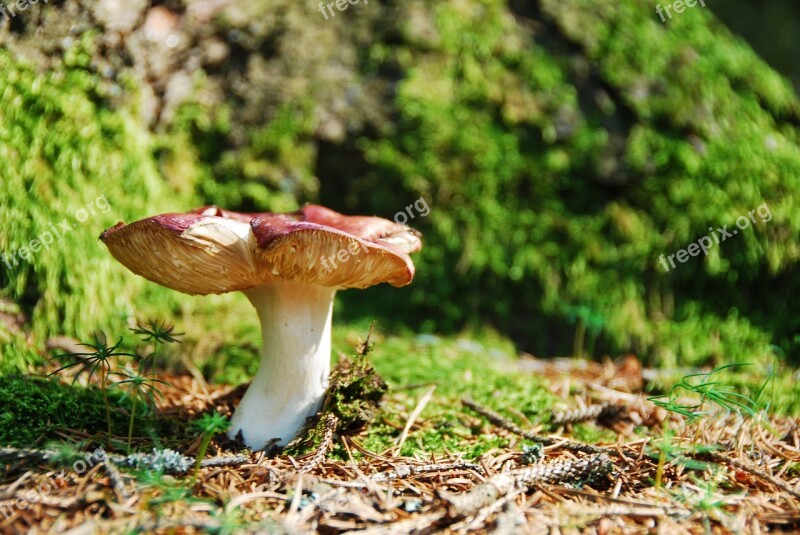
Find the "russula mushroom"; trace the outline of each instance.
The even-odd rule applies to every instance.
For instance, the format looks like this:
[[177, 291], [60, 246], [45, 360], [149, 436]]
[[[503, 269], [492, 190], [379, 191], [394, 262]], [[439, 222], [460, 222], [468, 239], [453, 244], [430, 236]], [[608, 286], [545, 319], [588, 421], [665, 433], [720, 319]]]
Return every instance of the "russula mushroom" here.
[[163, 214], [128, 224], [119, 223], [99, 236], [113, 256], [131, 271], [161, 285], [192, 295], [219, 294], [239, 290], [247, 296], [259, 315], [264, 340], [259, 371], [233, 414], [230, 438], [241, 436], [248, 447], [259, 450], [271, 443], [284, 445], [294, 438], [307, 419], [319, 410], [327, 386], [330, 367], [330, 337], [333, 300], [337, 289], [364, 288], [383, 282], [399, 287], [411, 283], [415, 268], [408, 255], [421, 249], [419, 234], [407, 226], [377, 217], [346, 216], [320, 206], [307, 205], [293, 214], [244, 214], [208, 207], [185, 213]]

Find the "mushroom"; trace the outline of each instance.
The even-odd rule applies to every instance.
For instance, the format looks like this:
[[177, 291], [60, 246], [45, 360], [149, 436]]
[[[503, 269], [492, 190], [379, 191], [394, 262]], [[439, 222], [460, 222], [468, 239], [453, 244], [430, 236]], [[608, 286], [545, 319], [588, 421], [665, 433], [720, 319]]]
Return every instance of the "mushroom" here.
[[319, 410], [327, 387], [330, 367], [332, 305], [337, 288], [365, 288], [385, 281], [397, 288], [408, 284], [413, 280], [414, 266], [408, 254], [421, 249], [420, 234], [407, 226], [377, 217], [346, 216], [320, 206], [306, 205], [297, 212], [284, 214], [244, 214], [208, 207], [181, 214], [173, 213], [155, 216], [129, 224], [119, 223], [99, 236], [114, 257], [131, 271], [161, 285], [192, 295], [220, 294], [237, 290], [243, 291], [257, 311], [261, 323], [263, 342], [261, 361], [257, 374], [235, 411], [229, 436], [234, 439], [241, 435], [245, 445], [253, 449], [262, 449], [272, 443], [284, 445], [294, 438], [309, 417]]

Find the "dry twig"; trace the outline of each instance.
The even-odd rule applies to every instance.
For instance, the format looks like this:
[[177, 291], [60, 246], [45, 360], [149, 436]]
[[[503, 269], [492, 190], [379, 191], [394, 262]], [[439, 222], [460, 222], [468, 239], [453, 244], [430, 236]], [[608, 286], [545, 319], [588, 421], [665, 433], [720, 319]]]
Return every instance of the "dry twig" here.
[[335, 435], [339, 422], [338, 418], [332, 413], [327, 413], [323, 416], [322, 425], [324, 432], [323, 437], [312, 458], [299, 469], [299, 473], [307, 473], [314, 469], [323, 461], [333, 445]]
[[466, 397], [461, 399], [463, 405], [472, 409], [485, 417], [493, 424], [525, 438], [542, 444], [546, 446], [552, 446], [557, 445], [565, 449], [577, 452], [595, 454], [608, 453], [607, 449], [591, 445], [565, 439], [555, 439], [527, 431], [523, 430], [511, 421], [497, 413], [479, 404], [470, 398]]
[[516, 488], [526, 488], [540, 484], [556, 485], [561, 484], [578, 485], [588, 481], [595, 481], [607, 476], [612, 472], [613, 466], [609, 457], [603, 453], [575, 461], [570, 460], [538, 465], [498, 474], [464, 494], [451, 494], [443, 491], [439, 492], [441, 497], [447, 500], [452, 505], [455, 515], [461, 517], [473, 514], [504, 496]]

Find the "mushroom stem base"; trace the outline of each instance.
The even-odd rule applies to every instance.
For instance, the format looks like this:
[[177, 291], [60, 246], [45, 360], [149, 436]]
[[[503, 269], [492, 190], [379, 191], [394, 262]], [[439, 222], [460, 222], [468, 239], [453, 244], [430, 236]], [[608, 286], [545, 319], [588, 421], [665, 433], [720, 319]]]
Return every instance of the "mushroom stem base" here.
[[265, 285], [244, 292], [258, 312], [261, 324], [263, 341], [262, 356], [258, 372], [233, 415], [229, 436], [233, 439], [241, 433], [246, 446], [254, 450], [260, 450], [272, 444], [286, 445], [304, 425], [306, 420], [320, 409], [328, 384], [330, 368], [332, 307], [336, 289], [288, 282]]

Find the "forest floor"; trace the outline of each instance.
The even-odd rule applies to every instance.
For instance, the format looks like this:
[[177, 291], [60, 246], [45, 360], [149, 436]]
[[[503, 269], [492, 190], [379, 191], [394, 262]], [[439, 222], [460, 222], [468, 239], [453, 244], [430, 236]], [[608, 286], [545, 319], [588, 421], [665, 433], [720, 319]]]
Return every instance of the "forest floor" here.
[[[644, 368], [633, 354], [597, 362], [580, 359], [541, 359], [514, 355], [511, 346], [493, 338], [375, 336], [374, 349], [367, 357], [390, 386], [373, 421], [357, 430], [341, 433], [334, 416], [327, 420], [320, 440], [306, 454], [256, 453], [238, 449], [221, 434], [200, 433], [187, 424], [206, 414], [230, 415], [245, 389], [214, 382], [191, 364], [161, 373], [155, 418], [173, 437], [132, 437], [133, 449], [140, 452], [169, 448], [182, 454], [156, 468], [144, 461], [131, 469], [124, 434], [117, 431], [109, 441], [101, 431], [53, 430], [48, 438], [90, 454], [68, 454], [42, 439], [28, 447], [0, 448], [0, 533], [342, 533], [591, 533], [756, 533], [800, 529], [800, 429], [798, 418], [774, 414], [780, 398], [771, 384], [738, 367], [675, 375]], [[338, 329], [335, 338], [336, 347], [353, 347], [358, 341], [354, 332]], [[196, 471], [190, 458], [201, 453], [208, 441], [203, 467]]]

